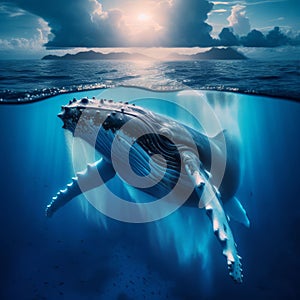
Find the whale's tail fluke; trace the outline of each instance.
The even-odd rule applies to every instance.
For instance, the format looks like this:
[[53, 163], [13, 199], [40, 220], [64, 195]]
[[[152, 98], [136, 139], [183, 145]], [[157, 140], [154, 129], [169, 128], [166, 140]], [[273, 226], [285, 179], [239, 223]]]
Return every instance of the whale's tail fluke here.
[[229, 218], [234, 220], [242, 224], [247, 227], [250, 227], [250, 222], [248, 218], [247, 214], [244, 208], [240, 202], [236, 197], [234, 197], [228, 201], [224, 204], [224, 208], [226, 213]]

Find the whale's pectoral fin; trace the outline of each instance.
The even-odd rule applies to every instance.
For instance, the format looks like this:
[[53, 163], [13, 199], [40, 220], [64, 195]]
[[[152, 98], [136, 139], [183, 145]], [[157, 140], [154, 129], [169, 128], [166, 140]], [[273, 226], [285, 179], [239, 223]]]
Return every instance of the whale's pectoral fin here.
[[213, 225], [213, 229], [215, 234], [222, 246], [224, 255], [226, 256], [230, 275], [236, 282], [242, 282], [241, 258], [237, 252], [236, 246], [231, 229], [228, 223], [228, 219], [224, 211], [219, 191], [210, 183], [210, 174], [203, 169], [199, 160], [193, 153], [187, 152], [183, 154], [183, 160], [187, 174], [191, 179], [194, 185], [195, 190], [199, 197], [199, 208], [205, 208], [206, 211]]
[[76, 173], [77, 177], [73, 178], [71, 183], [67, 185], [66, 189], [59, 191], [56, 196], [53, 197], [49, 205], [47, 205], [46, 212], [46, 216], [51, 217], [56, 211], [67, 203], [74, 198], [82, 193], [93, 189], [103, 184], [115, 176], [115, 172], [111, 164], [107, 163], [103, 159], [98, 161], [93, 164], [89, 164], [86, 170], [83, 172]]
[[[186, 151], [182, 154], [182, 155], [185, 168], [187, 174], [190, 178], [198, 194], [203, 189], [205, 182], [205, 177], [201, 175], [200, 168], [200, 162], [198, 158], [192, 152]], [[208, 176], [207, 173], [206, 176]]]
[[213, 229], [217, 237], [221, 244], [223, 249], [223, 253], [226, 257], [230, 275], [234, 280], [238, 282], [242, 282], [243, 275], [242, 274], [241, 261], [241, 257], [238, 255], [235, 241], [230, 227], [228, 223], [228, 219], [224, 211], [220, 197], [218, 192], [213, 186], [206, 182], [204, 191], [202, 193], [201, 199], [199, 205], [205, 208], [208, 215], [213, 225]]

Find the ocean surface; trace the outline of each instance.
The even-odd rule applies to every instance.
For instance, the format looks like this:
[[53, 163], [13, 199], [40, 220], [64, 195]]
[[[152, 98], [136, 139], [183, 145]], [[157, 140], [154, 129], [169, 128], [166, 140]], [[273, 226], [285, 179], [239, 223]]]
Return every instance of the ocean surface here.
[[[7, 300], [15, 299], [120, 300], [165, 299], [183, 300], [204, 299], [208, 300], [239, 299], [299, 299], [300, 241], [300, 209], [299, 194], [300, 164], [300, 103], [288, 99], [299, 100], [299, 62], [181, 62], [150, 64], [106, 62], [1, 61], [0, 81], [2, 102], [0, 106], [1, 166], [0, 236], [0, 299]], [[74, 157], [79, 160], [87, 154], [72, 151], [72, 140], [62, 129], [62, 121], [56, 116], [69, 100], [85, 96], [128, 101], [168, 116], [196, 128], [200, 124], [212, 136], [221, 128], [235, 134], [240, 143], [242, 178], [236, 195], [247, 212], [251, 225], [247, 228], [231, 219], [230, 223], [243, 264], [244, 282], [236, 285], [229, 276], [222, 250], [213, 233], [211, 224], [204, 210], [188, 207], [182, 207], [164, 219], [146, 224], [129, 224], [110, 219], [98, 211], [82, 196], [71, 201], [50, 219], [45, 216], [45, 208], [55, 194], [69, 183], [74, 174]], [[209, 122], [207, 111], [212, 111], [219, 122]], [[123, 191], [123, 187], [113, 181], [112, 188]], [[157, 91], [118, 85], [131, 85], [150, 88]], [[241, 93], [269, 94], [278, 98]], [[219, 91], [201, 90], [208, 87]]]
[[267, 95], [287, 99], [300, 100], [300, 60], [294, 61], [260, 61], [251, 59], [239, 61], [199, 61], [177, 62], [134, 62], [112, 61], [54, 61], [36, 60], [0, 61], [0, 101], [28, 101], [42, 99], [51, 96], [72, 91], [90, 90], [103, 87], [124, 85], [129, 86], [137, 86], [157, 90], [182, 89], [186, 87], [195, 89], [229, 91], [252, 94]]

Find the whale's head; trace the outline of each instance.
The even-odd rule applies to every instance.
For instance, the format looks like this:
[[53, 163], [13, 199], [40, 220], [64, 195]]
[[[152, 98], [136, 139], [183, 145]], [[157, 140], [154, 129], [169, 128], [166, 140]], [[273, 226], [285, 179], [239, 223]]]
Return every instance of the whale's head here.
[[149, 131], [153, 132], [155, 129], [151, 127], [153, 124], [160, 125], [152, 119], [155, 117], [151, 112], [133, 104], [129, 104], [128, 102], [115, 102], [112, 100], [83, 98], [79, 100], [74, 99], [69, 102], [70, 103], [62, 107], [62, 111], [57, 115], [63, 122], [63, 128], [71, 132], [73, 136], [81, 138], [96, 148], [100, 154], [109, 155], [111, 145], [116, 136], [126, 136], [126, 138], [135, 140], [138, 137]]
[[124, 113], [125, 109], [127, 110], [133, 107], [133, 106], [126, 103], [119, 102], [117, 103], [110, 100], [106, 100], [102, 99], [100, 100], [84, 98], [78, 100], [74, 99], [70, 101], [68, 105], [62, 106], [62, 111], [57, 115], [64, 122], [63, 128], [70, 131], [73, 134], [81, 127], [87, 131], [92, 129], [93, 127], [98, 128], [102, 126], [113, 131], [116, 130], [125, 123], [126, 120], [119, 115]]

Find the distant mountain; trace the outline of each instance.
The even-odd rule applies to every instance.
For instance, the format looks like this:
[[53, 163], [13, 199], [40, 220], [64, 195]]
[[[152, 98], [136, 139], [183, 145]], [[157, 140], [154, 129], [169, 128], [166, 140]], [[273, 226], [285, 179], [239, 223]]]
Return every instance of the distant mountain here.
[[100, 52], [96, 52], [91, 50], [91, 51], [84, 52], [80, 52], [76, 54], [65, 54], [64, 56], [50, 55], [45, 56], [41, 59], [46, 60], [141, 60], [145, 61], [146, 60], [152, 60], [154, 59], [143, 54], [135, 53], [116, 52], [105, 54], [104, 54]]
[[[150, 61], [154, 58], [138, 53], [114, 52], [105, 54], [91, 50], [92, 51], [81, 52], [74, 54], [65, 54], [64, 56], [50, 55], [45, 56], [41, 59], [46, 60], [126, 60], [131, 61], [135, 60], [144, 61]], [[182, 61], [189, 60], [243, 60], [248, 58], [243, 54], [229, 47], [230, 48], [213, 48], [205, 52], [195, 54], [191, 55], [187, 55], [174, 53], [170, 55], [163, 60], [167, 61], [182, 60]]]
[[186, 55], [173, 53], [164, 60], [242, 60], [249, 59], [241, 53], [231, 48], [213, 48], [209, 50], [208, 51], [191, 55]]

